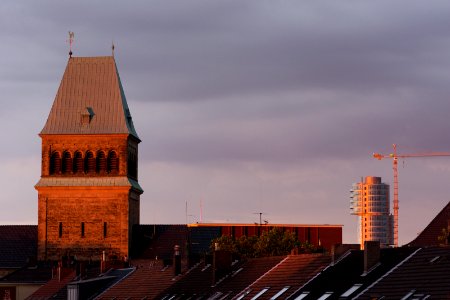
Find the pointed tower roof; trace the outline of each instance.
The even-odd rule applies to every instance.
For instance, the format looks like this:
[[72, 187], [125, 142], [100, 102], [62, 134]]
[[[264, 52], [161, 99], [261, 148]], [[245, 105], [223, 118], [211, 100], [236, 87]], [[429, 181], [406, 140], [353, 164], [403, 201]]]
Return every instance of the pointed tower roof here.
[[55, 99], [46, 123], [40, 134], [44, 135], [49, 134], [130, 134], [140, 141], [134, 127], [114, 58], [110, 56], [105, 57], [70, 57]]

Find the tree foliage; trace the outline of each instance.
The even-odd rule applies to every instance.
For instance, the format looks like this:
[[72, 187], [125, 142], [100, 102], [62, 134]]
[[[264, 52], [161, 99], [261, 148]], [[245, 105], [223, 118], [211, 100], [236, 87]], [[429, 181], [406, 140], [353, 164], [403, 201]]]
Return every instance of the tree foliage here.
[[222, 236], [213, 240], [211, 244], [211, 249], [214, 249], [216, 245], [222, 250], [226, 250], [244, 257], [256, 257], [277, 256], [289, 254], [292, 250], [297, 248], [301, 252], [316, 252], [324, 250], [322, 249], [318, 249], [313, 245], [309, 243], [303, 243], [299, 241], [294, 233], [290, 231], [284, 231], [281, 229], [275, 227], [268, 231], [264, 231], [260, 236], [242, 236], [239, 238], [235, 239], [229, 236]]
[[442, 228], [441, 235], [438, 236], [438, 241], [439, 241], [443, 244], [448, 244], [449, 242], [450, 237], [450, 233], [449, 229], [446, 228]]

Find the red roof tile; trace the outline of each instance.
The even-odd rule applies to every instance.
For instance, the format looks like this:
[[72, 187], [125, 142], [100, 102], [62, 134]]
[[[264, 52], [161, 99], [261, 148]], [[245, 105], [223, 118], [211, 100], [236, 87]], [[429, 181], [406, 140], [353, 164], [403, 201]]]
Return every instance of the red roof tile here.
[[133, 261], [135, 271], [121, 281], [116, 284], [97, 297], [96, 299], [114, 299], [118, 300], [125, 299], [154, 299], [163, 290], [172, 284], [173, 284], [174, 272], [173, 267], [164, 267], [161, 260], [156, 261], [154, 260], [137, 260]]
[[65, 289], [67, 284], [75, 278], [76, 274], [75, 270], [62, 268], [61, 271], [61, 275], [59, 276], [55, 274], [55, 277], [49, 281], [44, 285], [27, 298], [27, 300], [38, 300], [54, 298], [59, 294], [62, 289]]
[[119, 133], [130, 134], [138, 138], [130, 114], [115, 62], [114, 57], [70, 57], [55, 99], [46, 123], [40, 134], [104, 134]]
[[277, 265], [247, 288], [252, 291], [243, 299], [250, 299], [265, 288], [269, 289], [257, 299], [269, 299], [283, 289], [287, 287], [282, 295], [280, 295], [279, 299], [284, 299], [303, 285], [328, 265], [331, 263], [331, 256], [322, 254], [302, 254], [298, 255], [291, 255], [287, 257]]
[[230, 276], [224, 280], [213, 289], [215, 293], [219, 292], [224, 295], [229, 295], [229, 299], [243, 291], [257, 280], [263, 276], [277, 265], [287, 257], [284, 256], [275, 256], [271, 257], [255, 258], [249, 260], [245, 262], [240, 266], [238, 266], [234, 272], [230, 274]]

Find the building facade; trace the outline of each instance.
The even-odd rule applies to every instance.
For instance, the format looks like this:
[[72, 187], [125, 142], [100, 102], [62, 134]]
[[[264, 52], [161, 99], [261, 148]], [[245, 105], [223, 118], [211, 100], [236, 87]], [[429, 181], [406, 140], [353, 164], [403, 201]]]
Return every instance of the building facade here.
[[[243, 236], [258, 236], [275, 228], [277, 228], [283, 231], [289, 231], [294, 233], [297, 239], [301, 242], [305, 242], [319, 248], [323, 248], [330, 252], [333, 245], [342, 244], [342, 225], [324, 224], [249, 224], [239, 223], [241, 224], [231, 223], [194, 223], [192, 224], [187, 224], [192, 234], [199, 231], [216, 228], [218, 234], [217, 237], [225, 235], [238, 239]], [[195, 237], [191, 237], [191, 240], [195, 240]]]
[[132, 225], [139, 223], [140, 196], [143, 192], [138, 182], [138, 146], [140, 140], [135, 130], [115, 62], [114, 57], [70, 57], [55, 99], [44, 128], [39, 134], [42, 140], [42, 153], [41, 178], [35, 187], [38, 192], [38, 260], [57, 260], [64, 256], [75, 256], [79, 259], [100, 259], [104, 251], [109, 255], [124, 257], [129, 255]]
[[393, 218], [390, 212], [390, 198], [389, 185], [381, 182], [381, 177], [367, 176], [358, 183], [354, 183], [351, 190], [350, 203], [351, 214], [358, 216], [358, 240], [363, 250], [365, 241], [379, 241], [382, 247], [386, 247], [393, 244]]

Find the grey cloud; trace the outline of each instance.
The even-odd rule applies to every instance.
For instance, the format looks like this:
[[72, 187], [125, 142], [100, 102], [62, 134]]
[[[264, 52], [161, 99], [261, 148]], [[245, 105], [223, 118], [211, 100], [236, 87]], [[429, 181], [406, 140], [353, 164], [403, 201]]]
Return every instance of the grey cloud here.
[[[185, 178], [195, 178], [197, 170], [205, 178], [218, 174], [208, 191], [215, 200], [211, 205], [225, 209], [228, 203], [239, 204], [241, 191], [245, 191], [249, 212], [258, 208], [257, 182], [235, 180], [252, 176], [246, 165], [256, 165], [275, 178], [267, 193], [278, 201], [269, 208], [275, 216], [295, 221], [308, 218], [342, 221], [352, 227], [355, 222], [346, 211], [348, 187], [361, 176], [373, 174], [391, 178], [391, 168], [370, 158], [372, 151], [390, 152], [392, 143], [399, 143], [399, 150], [407, 152], [450, 150], [448, 113], [450, 109], [449, 92], [449, 4], [445, 1], [430, 2], [416, 1], [316, 1], [312, 2], [228, 1], [206, 1], [65, 2], [44, 1], [23, 3], [5, 1], [0, 12], [0, 88], [2, 92], [0, 125], [5, 129], [0, 137], [15, 147], [1, 147], [1, 156], [13, 158], [40, 155], [37, 134], [45, 122], [64, 70], [68, 55], [67, 30], [75, 31], [74, 56], [110, 55], [112, 38], [116, 45], [115, 56], [136, 127], [143, 141], [140, 147], [141, 181], [147, 201], [152, 203], [143, 213], [143, 219], [148, 218], [149, 211], [163, 212], [183, 199], [185, 189], [195, 196], [202, 184]], [[302, 174], [288, 189], [279, 183], [285, 173]], [[224, 214], [237, 216], [241, 213], [230, 210], [214, 211], [214, 219], [225, 219]], [[410, 193], [408, 197], [413, 204], [428, 196]], [[173, 166], [153, 170], [153, 163]], [[302, 204], [312, 198], [315, 204], [307, 208]], [[428, 197], [443, 199], [444, 192]], [[321, 211], [321, 206], [329, 206], [330, 212]], [[176, 220], [184, 220], [183, 209]], [[436, 174], [429, 172], [425, 176], [435, 178]], [[324, 186], [323, 180], [334, 182]]]

